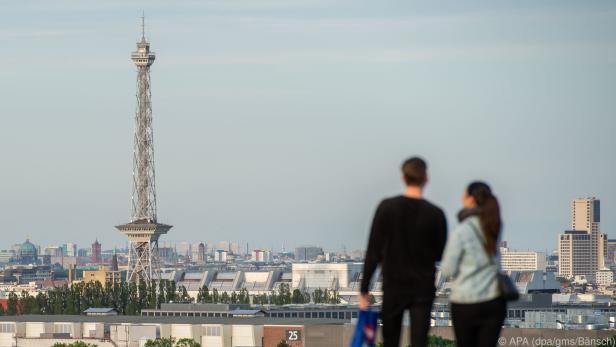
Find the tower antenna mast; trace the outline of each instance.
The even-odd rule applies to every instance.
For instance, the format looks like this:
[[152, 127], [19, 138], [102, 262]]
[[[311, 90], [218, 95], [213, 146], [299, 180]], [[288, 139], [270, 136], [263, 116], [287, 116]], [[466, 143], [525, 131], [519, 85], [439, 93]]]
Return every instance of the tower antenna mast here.
[[131, 222], [115, 227], [129, 238], [129, 252], [127, 282], [138, 282], [142, 280], [149, 284], [151, 280], [160, 280], [160, 267], [158, 259], [158, 241], [160, 236], [167, 233], [172, 226], [157, 222], [157, 214], [155, 180], [153, 134], [150, 80], [150, 67], [155, 59], [155, 53], [150, 50], [150, 46], [145, 37], [145, 15], [141, 16], [142, 33], [141, 41], [137, 43], [137, 50], [131, 54], [131, 59], [137, 68], [137, 85], [133, 158], [133, 185]]

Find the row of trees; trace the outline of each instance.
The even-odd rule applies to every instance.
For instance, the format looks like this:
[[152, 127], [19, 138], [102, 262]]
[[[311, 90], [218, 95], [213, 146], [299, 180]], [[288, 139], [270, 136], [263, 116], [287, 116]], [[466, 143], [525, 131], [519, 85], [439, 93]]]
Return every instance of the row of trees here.
[[[147, 340], [143, 347], [201, 347], [201, 344], [197, 342], [192, 339], [185, 338], [177, 340], [177, 341], [173, 338], [160, 338], [153, 340]], [[72, 343], [56, 343], [51, 347], [97, 347], [97, 345], [88, 343], [81, 341], [76, 341]]]
[[267, 294], [255, 295], [253, 298], [253, 303], [263, 305], [270, 304], [275, 305], [298, 304], [305, 304], [309, 303], [322, 304], [338, 304], [341, 302], [340, 297], [337, 291], [325, 289], [326, 290], [316, 289], [312, 294], [304, 293], [297, 289], [291, 291], [288, 285], [284, 283], [280, 285], [279, 289], [271, 294]]
[[[289, 284], [281, 283], [278, 289], [269, 294], [252, 295], [252, 303], [258, 305], [265, 305], [270, 304], [275, 305], [298, 304], [304, 304], [312, 302], [318, 304], [324, 303], [331, 304], [336, 304], [340, 303], [340, 298], [337, 291], [325, 289], [325, 290], [318, 289], [313, 292], [312, 296], [307, 293], [303, 293], [297, 289], [291, 291]], [[219, 303], [234, 304], [232, 303], [246, 304], [250, 303], [250, 296], [245, 288], [242, 289], [238, 292], [232, 292], [230, 296], [227, 292], [219, 293], [215, 287], [211, 292], [206, 285], [198, 290], [196, 301], [198, 303]]]
[[[34, 296], [25, 291], [20, 294], [13, 292], [9, 293], [6, 311], [0, 304], [0, 315], [37, 314], [79, 314], [91, 307], [106, 307], [113, 308], [123, 315], [138, 315], [142, 309], [151, 309], [160, 308], [160, 303], [175, 302], [193, 302], [184, 286], [177, 287], [174, 281], [162, 280], [157, 284], [153, 281], [149, 283], [131, 283], [121, 282], [115, 283], [107, 282], [104, 286], [99, 282], [88, 282], [76, 283], [70, 286], [56, 287], [44, 292], [40, 292]], [[337, 304], [341, 302], [337, 291], [317, 289], [310, 295], [297, 289], [292, 291], [287, 283], [283, 283], [271, 294], [252, 295], [252, 304], [264, 305], [268, 304], [277, 305], [314, 303], [319, 304]], [[206, 303], [251, 304], [251, 298], [247, 290], [243, 288], [238, 292], [218, 292], [216, 288], [210, 292], [207, 286], [202, 286], [197, 294], [196, 303]]]
[[145, 342], [144, 347], [201, 347], [201, 344], [193, 340], [194, 339], [183, 338], [176, 341], [174, 338], [168, 338], [162, 337], [164, 338], [158, 338], [154, 340], [149, 340]]
[[20, 294], [13, 292], [9, 293], [6, 311], [0, 304], [0, 314], [14, 315], [21, 314], [79, 314], [90, 307], [106, 307], [113, 308], [123, 315], [135, 315], [140, 313], [142, 309], [148, 309], [160, 308], [160, 303], [173, 302], [190, 302], [190, 298], [186, 290], [182, 285], [178, 289], [174, 281], [161, 280], [158, 285], [154, 282], [148, 283], [143, 282], [135, 283], [119, 282], [115, 283], [107, 282], [104, 286], [99, 282], [85, 282], [53, 288], [44, 292], [40, 292], [34, 296], [25, 291]]
[[210, 292], [207, 286], [204, 286], [199, 289], [196, 299], [196, 303], [214, 303], [237, 304], [250, 304], [250, 297], [247, 290], [243, 288], [238, 292], [232, 292], [230, 296], [226, 291], [221, 293], [215, 288]]

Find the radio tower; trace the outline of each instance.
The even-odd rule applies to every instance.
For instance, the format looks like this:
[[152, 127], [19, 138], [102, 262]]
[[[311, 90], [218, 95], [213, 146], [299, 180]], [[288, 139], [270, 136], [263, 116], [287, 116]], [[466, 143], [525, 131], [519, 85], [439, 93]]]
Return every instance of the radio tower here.
[[146, 40], [145, 36], [144, 15], [142, 21], [142, 34], [141, 39], [137, 44], [137, 50], [131, 54], [131, 59], [137, 67], [137, 103], [135, 121], [133, 174], [132, 213], [131, 221], [126, 224], [115, 226], [118, 230], [127, 236], [129, 240], [129, 251], [127, 281], [132, 282], [159, 280], [160, 276], [158, 257], [158, 240], [161, 234], [166, 234], [172, 226], [158, 223], [157, 219], [155, 181], [154, 158], [152, 118], [150, 80], [150, 67], [155, 59], [155, 53], [150, 51], [150, 44]]

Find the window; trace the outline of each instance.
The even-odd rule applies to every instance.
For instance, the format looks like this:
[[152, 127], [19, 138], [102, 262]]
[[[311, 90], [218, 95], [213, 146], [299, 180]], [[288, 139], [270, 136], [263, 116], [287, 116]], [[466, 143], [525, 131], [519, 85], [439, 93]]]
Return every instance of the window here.
[[205, 333], [206, 336], [221, 336], [221, 328], [218, 326], [206, 326]]
[[0, 333], [14, 333], [15, 331], [15, 324], [13, 323], [0, 323]]
[[54, 333], [69, 333], [69, 335], [72, 331], [72, 324], [68, 323], [58, 323], [54, 324]]

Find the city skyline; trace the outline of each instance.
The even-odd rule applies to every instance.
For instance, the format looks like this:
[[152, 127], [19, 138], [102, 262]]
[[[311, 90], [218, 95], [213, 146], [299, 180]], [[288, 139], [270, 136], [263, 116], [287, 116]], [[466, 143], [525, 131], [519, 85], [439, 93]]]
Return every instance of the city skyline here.
[[[6, 229], [5, 246], [24, 241], [24, 234], [44, 245], [59, 239], [89, 245], [96, 237], [103, 244], [123, 244], [123, 238], [111, 226], [127, 219], [133, 103], [133, 69], [125, 57], [137, 38], [138, 16], [145, 10], [158, 55], [153, 82], [158, 173], [159, 209], [174, 229], [174, 239], [236, 239], [263, 246], [318, 244], [325, 248], [364, 249], [372, 214], [380, 199], [401, 192], [398, 167], [405, 157], [419, 153], [429, 161], [431, 179], [427, 197], [446, 209], [451, 230], [464, 185], [475, 178], [490, 181], [503, 204], [505, 227], [503, 238], [515, 249], [554, 250], [556, 235], [569, 226], [569, 202], [576, 197], [595, 196], [602, 200], [603, 232], [616, 237], [616, 189], [611, 179], [616, 161], [610, 150], [616, 147], [614, 108], [609, 91], [615, 81], [616, 47], [611, 37], [616, 27], [610, 20], [616, 12], [616, 5], [606, 4], [582, 8], [568, 1], [553, 7], [528, 3], [512, 12], [506, 5], [483, 5], [483, 17], [474, 16], [475, 6], [449, 4], [438, 13], [432, 6], [401, 3], [394, 21], [382, 20], [393, 9], [366, 3], [362, 10], [345, 2], [333, 6], [321, 1], [286, 6], [280, 1], [267, 1], [267, 6], [241, 6], [204, 2], [176, 12], [162, 2], [71, 7], [66, 14], [39, 2], [8, 6], [0, 17], [8, 28], [0, 33], [7, 42], [0, 67], [0, 89], [6, 94], [0, 113], [5, 126], [0, 132], [0, 144], [5, 150], [0, 178], [0, 221]], [[33, 61], [32, 52], [47, 51], [45, 59]], [[40, 14], [44, 11], [61, 14], [60, 18]]]

